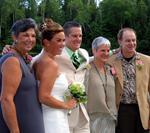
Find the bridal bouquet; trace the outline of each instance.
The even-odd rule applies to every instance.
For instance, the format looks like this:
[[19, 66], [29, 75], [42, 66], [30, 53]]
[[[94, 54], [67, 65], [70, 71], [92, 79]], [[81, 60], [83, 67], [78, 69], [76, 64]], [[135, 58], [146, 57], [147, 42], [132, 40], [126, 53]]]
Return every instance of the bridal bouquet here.
[[75, 98], [78, 103], [86, 103], [87, 101], [87, 96], [85, 91], [85, 87], [82, 83], [78, 82], [75, 82], [71, 83], [68, 87], [68, 91], [67, 89], [64, 96], [65, 100], [67, 100], [73, 98]]
[[[81, 103], [86, 103], [87, 101], [87, 96], [85, 91], [85, 87], [82, 83], [78, 82], [75, 82], [71, 83], [68, 87], [68, 88], [65, 92], [64, 97], [65, 101], [66, 101], [72, 98], [76, 98], [75, 99], [79, 105], [80, 102]], [[70, 115], [71, 114], [71, 110], [69, 110], [68, 115]]]

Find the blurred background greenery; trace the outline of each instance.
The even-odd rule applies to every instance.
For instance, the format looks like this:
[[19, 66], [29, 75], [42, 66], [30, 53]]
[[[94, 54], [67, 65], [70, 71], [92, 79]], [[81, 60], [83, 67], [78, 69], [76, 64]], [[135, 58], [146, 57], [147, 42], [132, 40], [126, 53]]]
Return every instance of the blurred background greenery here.
[[[91, 56], [91, 43], [94, 38], [98, 36], [104, 36], [108, 38], [112, 44], [112, 49], [118, 47], [117, 40], [116, 36], [119, 29], [123, 27], [132, 27], [137, 31], [138, 45], [137, 51], [141, 52], [145, 54], [150, 55], [150, 0], [104, 0], [97, 3], [98, 0], [0, 0], [0, 53], [5, 44], [11, 44], [12, 42], [10, 34], [10, 28], [13, 23], [18, 19], [31, 17], [31, 18], [35, 19], [38, 24], [42, 22], [46, 18], [52, 18], [57, 22], [63, 25], [67, 21], [72, 20], [76, 20], [82, 25], [83, 29], [83, 42], [82, 47], [88, 50], [88, 51]], [[32, 51], [31, 55], [36, 55], [41, 49], [39, 38], [37, 38], [37, 43], [36, 47]]]

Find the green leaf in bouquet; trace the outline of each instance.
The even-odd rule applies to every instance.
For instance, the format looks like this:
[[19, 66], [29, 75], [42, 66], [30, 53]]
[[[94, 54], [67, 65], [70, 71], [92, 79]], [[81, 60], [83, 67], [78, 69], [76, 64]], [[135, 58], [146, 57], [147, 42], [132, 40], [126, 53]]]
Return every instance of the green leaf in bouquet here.
[[70, 92], [75, 99], [76, 99], [78, 103], [83, 103], [87, 102], [87, 96], [85, 92], [85, 87], [82, 83], [78, 82], [74, 82], [70, 85], [68, 86], [70, 87], [68, 87], [70, 91]]

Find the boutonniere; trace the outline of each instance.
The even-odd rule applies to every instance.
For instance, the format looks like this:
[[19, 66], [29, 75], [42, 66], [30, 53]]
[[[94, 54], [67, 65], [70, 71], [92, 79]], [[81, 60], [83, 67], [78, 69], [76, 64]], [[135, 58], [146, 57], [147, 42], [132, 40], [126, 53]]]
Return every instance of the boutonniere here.
[[116, 76], [117, 72], [116, 74], [116, 71], [114, 67], [112, 67], [111, 66], [110, 71], [113, 76]]
[[28, 54], [24, 57], [24, 59], [26, 63], [26, 64], [30, 64], [32, 59], [32, 56]]
[[90, 69], [91, 67], [90, 63], [89, 65], [88, 63], [86, 66], [85, 64], [85, 69]]
[[136, 59], [136, 67], [140, 70], [141, 70], [144, 64], [142, 60], [138, 59]]
[[109, 71], [112, 76], [116, 77], [117, 73], [115, 69], [115, 68], [108, 64], [107, 63], [105, 67], [107, 71]]

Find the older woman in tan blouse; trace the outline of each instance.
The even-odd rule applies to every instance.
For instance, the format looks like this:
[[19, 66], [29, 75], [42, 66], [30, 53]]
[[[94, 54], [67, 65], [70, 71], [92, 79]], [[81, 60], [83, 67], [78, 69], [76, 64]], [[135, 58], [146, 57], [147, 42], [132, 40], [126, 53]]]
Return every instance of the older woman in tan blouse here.
[[91, 133], [115, 133], [115, 127], [117, 112], [115, 101], [115, 88], [114, 77], [115, 73], [114, 69], [110, 66], [106, 64], [106, 60], [107, 61], [109, 57], [110, 45], [110, 41], [107, 39], [103, 37], [96, 37], [92, 43], [92, 50], [94, 57], [94, 59], [90, 64], [91, 67], [89, 71], [87, 71], [86, 75], [88, 78], [85, 82], [86, 87], [88, 96], [87, 110], [89, 114], [90, 120]]

